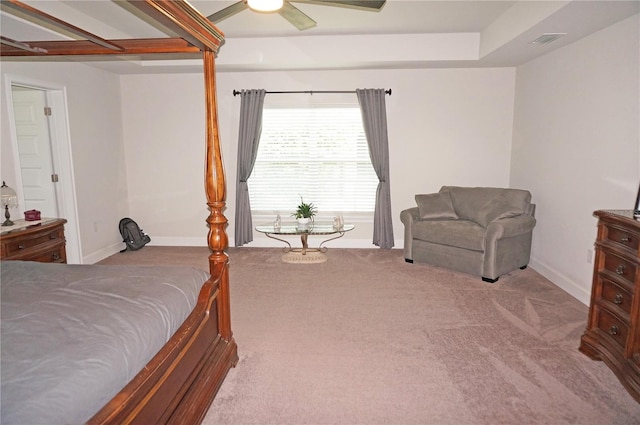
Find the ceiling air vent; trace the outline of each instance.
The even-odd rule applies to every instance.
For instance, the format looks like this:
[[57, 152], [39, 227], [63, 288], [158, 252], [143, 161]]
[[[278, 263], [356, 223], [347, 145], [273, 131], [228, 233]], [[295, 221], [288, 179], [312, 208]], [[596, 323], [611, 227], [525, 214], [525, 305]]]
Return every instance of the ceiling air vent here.
[[563, 36], [567, 35], [567, 33], [545, 33], [530, 42], [532, 44], [548, 44], [554, 41]]

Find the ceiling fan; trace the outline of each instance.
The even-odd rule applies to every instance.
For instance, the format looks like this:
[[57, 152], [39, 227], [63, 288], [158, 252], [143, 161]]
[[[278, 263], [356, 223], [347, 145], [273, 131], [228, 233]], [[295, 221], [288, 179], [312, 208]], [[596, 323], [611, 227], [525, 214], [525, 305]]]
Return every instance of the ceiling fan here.
[[[318, 25], [313, 19], [291, 4], [292, 2], [301, 3], [306, 3], [329, 6], [338, 7], [350, 8], [371, 11], [379, 11], [387, 1], [385, 0], [286, 0], [243, 0], [235, 3], [209, 16], [208, 19], [215, 24], [248, 8], [260, 12], [277, 12], [286, 19], [293, 25], [300, 30], [305, 30]], [[261, 4], [273, 4], [271, 6]]]

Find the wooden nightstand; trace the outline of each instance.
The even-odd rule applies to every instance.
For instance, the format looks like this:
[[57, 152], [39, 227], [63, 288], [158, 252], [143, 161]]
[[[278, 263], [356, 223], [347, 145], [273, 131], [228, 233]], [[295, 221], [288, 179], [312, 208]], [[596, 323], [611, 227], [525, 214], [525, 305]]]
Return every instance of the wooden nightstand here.
[[601, 210], [594, 213], [599, 218], [591, 300], [587, 328], [581, 339], [580, 351], [595, 360], [602, 360], [615, 374], [633, 397], [640, 403], [640, 222], [634, 218], [633, 211], [619, 210]]
[[15, 225], [8, 227], [0, 227], [0, 260], [19, 260], [45, 262], [66, 263], [66, 254], [64, 229], [65, 219], [51, 218], [45, 218], [38, 221], [15, 220]]

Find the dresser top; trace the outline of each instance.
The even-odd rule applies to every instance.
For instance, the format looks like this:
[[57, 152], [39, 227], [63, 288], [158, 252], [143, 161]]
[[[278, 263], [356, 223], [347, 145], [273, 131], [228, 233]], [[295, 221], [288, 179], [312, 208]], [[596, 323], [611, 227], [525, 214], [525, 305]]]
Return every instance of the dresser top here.
[[14, 225], [10, 226], [4, 226], [0, 227], [0, 236], [4, 236], [14, 232], [18, 232], [32, 227], [39, 226], [44, 226], [57, 224], [62, 223], [66, 223], [66, 219], [54, 218], [42, 218], [41, 220], [31, 221], [27, 221], [23, 219], [14, 220]]
[[593, 214], [601, 219], [615, 221], [622, 225], [629, 226], [640, 230], [640, 217], [634, 217], [634, 210], [597, 210]]
[[617, 215], [628, 218], [633, 219], [634, 219], [634, 210], [598, 210], [593, 214], [599, 215], [603, 214], [612, 215]]

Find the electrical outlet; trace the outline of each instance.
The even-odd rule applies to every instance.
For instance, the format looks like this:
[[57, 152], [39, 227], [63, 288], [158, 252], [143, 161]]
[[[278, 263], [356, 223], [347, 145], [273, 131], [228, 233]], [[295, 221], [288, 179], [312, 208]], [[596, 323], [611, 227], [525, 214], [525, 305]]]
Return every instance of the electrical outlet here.
[[98, 231], [98, 223], [96, 222], [94, 222], [93, 225], [94, 232], [97, 233]]
[[588, 249], [587, 252], [587, 261], [590, 265], [592, 263], [593, 259], [593, 251], [592, 249]]

